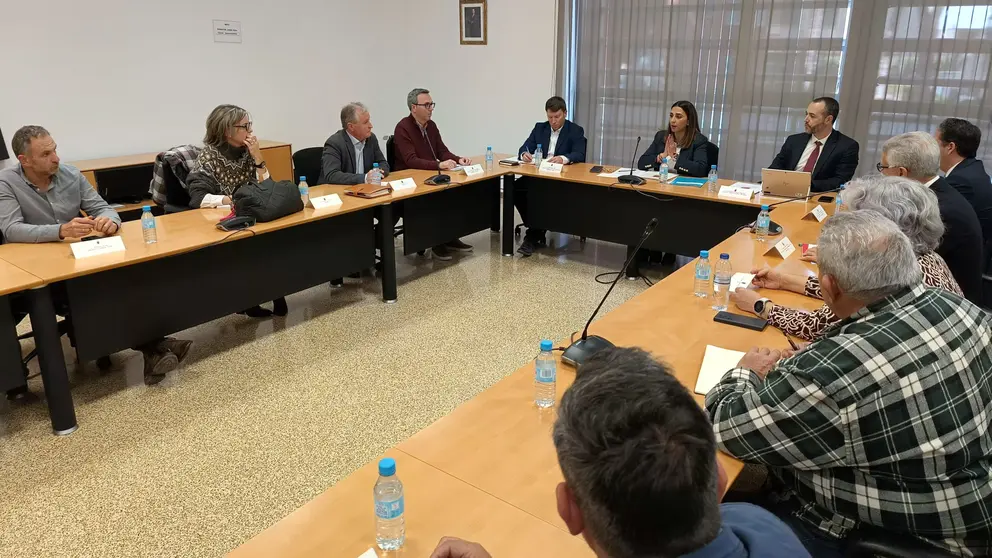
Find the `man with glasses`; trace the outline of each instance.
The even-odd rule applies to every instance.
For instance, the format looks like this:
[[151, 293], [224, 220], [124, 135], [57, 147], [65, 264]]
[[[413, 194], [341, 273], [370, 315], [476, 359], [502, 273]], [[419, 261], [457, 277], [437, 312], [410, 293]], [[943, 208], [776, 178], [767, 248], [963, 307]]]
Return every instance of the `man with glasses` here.
[[[471, 159], [453, 154], [442, 141], [437, 125], [431, 120], [435, 105], [428, 90], [416, 87], [407, 95], [407, 105], [410, 110], [410, 115], [402, 119], [395, 127], [393, 139], [396, 158], [395, 162], [396, 170], [417, 169], [434, 171], [441, 170], [451, 170], [460, 165], [472, 165]], [[433, 257], [446, 262], [452, 259], [451, 251], [464, 252], [471, 252], [474, 247], [456, 239], [432, 248]]]

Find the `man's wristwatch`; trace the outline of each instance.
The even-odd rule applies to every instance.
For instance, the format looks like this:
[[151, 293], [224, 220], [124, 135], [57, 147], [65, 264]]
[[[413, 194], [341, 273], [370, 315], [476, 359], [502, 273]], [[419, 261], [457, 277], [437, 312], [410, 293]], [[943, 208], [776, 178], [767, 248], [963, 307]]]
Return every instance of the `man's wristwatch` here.
[[766, 298], [761, 298], [754, 303], [753, 309], [755, 314], [764, 319], [767, 319], [769, 313], [773, 306], [770, 299]]
[[266, 168], [266, 163], [264, 160], [259, 163], [256, 163], [255, 166], [258, 169], [262, 169]]

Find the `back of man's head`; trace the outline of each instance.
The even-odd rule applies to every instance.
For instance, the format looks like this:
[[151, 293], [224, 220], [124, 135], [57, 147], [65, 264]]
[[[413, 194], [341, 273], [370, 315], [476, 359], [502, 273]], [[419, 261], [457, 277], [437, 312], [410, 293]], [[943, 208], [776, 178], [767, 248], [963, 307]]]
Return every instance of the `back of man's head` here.
[[977, 151], [981, 142], [981, 131], [979, 127], [966, 120], [958, 118], [947, 118], [938, 126], [941, 136], [941, 140], [946, 144], [951, 143], [955, 144], [957, 153], [962, 157], [967, 158], [972, 158], [977, 156]]
[[711, 422], [689, 392], [665, 366], [640, 349], [616, 348], [601, 351], [580, 367], [574, 383], [563, 396], [553, 435], [562, 472], [581, 512], [588, 536], [612, 558], [643, 556], [678, 556], [699, 549], [717, 536], [720, 526], [716, 448]]

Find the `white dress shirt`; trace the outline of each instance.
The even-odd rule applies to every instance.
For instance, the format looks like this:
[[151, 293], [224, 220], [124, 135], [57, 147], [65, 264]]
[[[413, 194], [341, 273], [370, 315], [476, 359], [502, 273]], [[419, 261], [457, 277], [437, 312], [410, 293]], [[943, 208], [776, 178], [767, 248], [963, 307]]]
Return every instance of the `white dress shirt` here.
[[940, 177], [938, 174], [937, 176], [935, 176], [925, 183], [924, 184], [927, 188], [931, 188], [932, 186]]
[[355, 174], [365, 174], [365, 168], [363, 152], [365, 145], [364, 141], [359, 141], [348, 133], [348, 136], [352, 143], [355, 150]]
[[[563, 126], [557, 130], [552, 129], [547, 154], [548, 158], [555, 156], [555, 151], [557, 143], [561, 130]], [[567, 157], [561, 156], [565, 164], [570, 163]]]
[[827, 140], [832, 133], [832, 128], [825, 138], [816, 138], [812, 133], [808, 143], [801, 156], [795, 169], [797, 171], [802, 171], [805, 167], [815, 147], [815, 144], [818, 140], [821, 144], [820, 149], [820, 153], [818, 156], [817, 163], [819, 163], [819, 158], [822, 154], [822, 152]]

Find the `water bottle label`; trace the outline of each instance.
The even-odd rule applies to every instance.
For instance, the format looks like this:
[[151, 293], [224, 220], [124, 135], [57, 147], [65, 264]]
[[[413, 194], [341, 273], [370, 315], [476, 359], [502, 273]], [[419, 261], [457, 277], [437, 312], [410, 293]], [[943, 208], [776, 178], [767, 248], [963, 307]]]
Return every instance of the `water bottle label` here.
[[696, 279], [699, 279], [708, 281], [710, 278], [710, 271], [705, 269], [698, 269], [695, 274]]
[[536, 368], [536, 380], [541, 383], [551, 383], [555, 382], [556, 376], [556, 371], [554, 367], [545, 367], [538, 365]]
[[378, 518], [387, 520], [391, 519], [395, 519], [403, 515], [405, 507], [403, 496], [397, 500], [388, 502], [375, 502], [375, 511]]
[[757, 228], [768, 228], [770, 223], [770, 217], [768, 216], [760, 215], [757, 219]]
[[301, 196], [303, 195], [307, 195], [308, 193], [308, 187], [306, 186], [301, 185], [300, 187], [299, 185], [299, 192]]
[[155, 229], [156, 227], [156, 223], [154, 219], [150, 219], [146, 220], [142, 219], [142, 228], [145, 229]]

